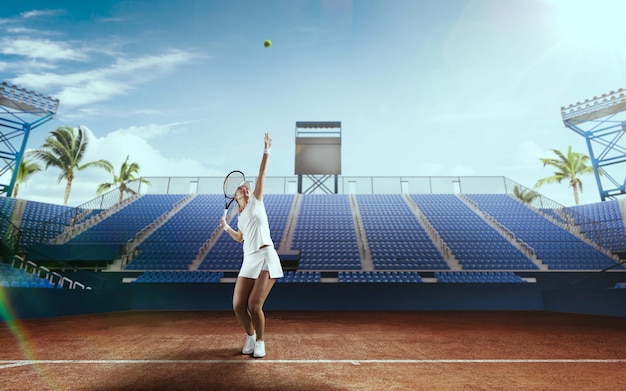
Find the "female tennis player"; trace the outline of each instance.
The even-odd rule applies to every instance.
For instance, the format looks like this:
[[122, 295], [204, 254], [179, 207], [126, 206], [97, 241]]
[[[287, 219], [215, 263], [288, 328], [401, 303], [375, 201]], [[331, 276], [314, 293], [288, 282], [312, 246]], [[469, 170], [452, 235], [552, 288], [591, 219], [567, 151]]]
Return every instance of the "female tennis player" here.
[[250, 184], [245, 181], [240, 184], [234, 197], [238, 205], [238, 230], [236, 231], [229, 226], [224, 218], [221, 218], [220, 223], [225, 231], [235, 240], [243, 243], [243, 262], [236, 281], [233, 296], [233, 308], [239, 322], [243, 327], [247, 334], [242, 354], [252, 354], [256, 359], [266, 356], [264, 339], [265, 325], [265, 316], [263, 310], [264, 303], [276, 279], [283, 277], [283, 272], [279, 258], [270, 235], [268, 219], [263, 199], [263, 194], [266, 168], [272, 141], [268, 133], [265, 133], [264, 140], [265, 147], [254, 191], [250, 193]]

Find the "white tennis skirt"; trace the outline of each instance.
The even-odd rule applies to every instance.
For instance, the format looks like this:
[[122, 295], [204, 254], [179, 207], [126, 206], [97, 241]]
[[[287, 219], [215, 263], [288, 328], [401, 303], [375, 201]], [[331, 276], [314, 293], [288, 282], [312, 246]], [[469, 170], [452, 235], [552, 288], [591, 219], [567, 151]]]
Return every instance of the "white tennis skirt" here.
[[238, 276], [256, 279], [258, 278], [262, 270], [268, 270], [271, 278], [282, 278], [284, 274], [282, 268], [278, 254], [273, 246], [268, 246], [263, 248], [262, 248], [255, 252], [244, 256], [242, 266], [239, 272]]

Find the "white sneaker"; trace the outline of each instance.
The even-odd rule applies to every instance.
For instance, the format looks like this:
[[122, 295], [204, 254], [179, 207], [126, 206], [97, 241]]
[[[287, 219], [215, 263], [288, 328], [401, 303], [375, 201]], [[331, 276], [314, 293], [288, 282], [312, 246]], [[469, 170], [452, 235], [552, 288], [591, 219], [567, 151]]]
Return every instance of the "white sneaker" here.
[[255, 342], [253, 357], [256, 358], [261, 358], [266, 356], [264, 341], [260, 340]]
[[255, 351], [256, 333], [255, 334], [251, 336], [246, 334], [246, 338], [244, 346], [242, 350], [242, 354], [247, 354], [245, 355], [251, 354]]

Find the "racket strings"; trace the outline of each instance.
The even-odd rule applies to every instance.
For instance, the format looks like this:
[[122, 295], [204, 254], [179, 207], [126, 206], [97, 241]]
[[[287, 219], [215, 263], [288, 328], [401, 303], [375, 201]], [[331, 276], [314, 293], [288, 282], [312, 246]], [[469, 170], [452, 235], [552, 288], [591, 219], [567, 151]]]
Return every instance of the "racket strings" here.
[[224, 186], [224, 194], [230, 198], [234, 198], [238, 187], [245, 179], [241, 174], [235, 173], [230, 175], [225, 179]]

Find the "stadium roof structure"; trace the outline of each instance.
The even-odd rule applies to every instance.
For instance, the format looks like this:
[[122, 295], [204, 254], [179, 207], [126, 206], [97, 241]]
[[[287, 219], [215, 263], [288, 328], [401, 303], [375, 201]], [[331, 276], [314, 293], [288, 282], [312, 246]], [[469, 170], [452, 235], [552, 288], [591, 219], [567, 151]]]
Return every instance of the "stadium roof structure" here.
[[626, 195], [626, 140], [624, 136], [626, 132], [626, 90], [622, 88], [599, 96], [561, 108], [561, 113], [564, 125], [585, 137], [601, 200], [614, 199], [619, 195]]
[[22, 161], [25, 147], [31, 130], [51, 120], [56, 113], [59, 105], [59, 100], [3, 82], [0, 87], [0, 195], [12, 196], [19, 167]]

